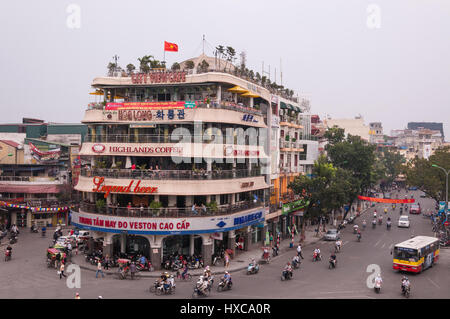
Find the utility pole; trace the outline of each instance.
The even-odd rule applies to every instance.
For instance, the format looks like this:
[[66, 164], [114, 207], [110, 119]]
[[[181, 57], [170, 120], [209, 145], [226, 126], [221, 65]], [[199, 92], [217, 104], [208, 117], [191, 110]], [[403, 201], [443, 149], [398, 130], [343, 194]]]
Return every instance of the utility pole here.
[[203, 47], [203, 50], [202, 51], [204, 56], [204, 49], [205, 39], [205, 35], [203, 35], [203, 39], [202, 43]]
[[114, 72], [118, 71], [117, 70], [118, 65], [117, 62], [119, 58], [119, 56], [115, 55], [114, 54], [113, 58], [115, 62]]

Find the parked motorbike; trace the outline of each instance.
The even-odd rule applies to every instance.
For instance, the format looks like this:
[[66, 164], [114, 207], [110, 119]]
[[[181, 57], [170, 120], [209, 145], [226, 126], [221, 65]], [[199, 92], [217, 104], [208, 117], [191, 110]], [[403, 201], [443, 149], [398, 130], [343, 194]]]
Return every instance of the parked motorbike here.
[[148, 261], [144, 264], [143, 264], [139, 262], [136, 265], [136, 269], [139, 271], [151, 271], [151, 273], [154, 269], [151, 263], [149, 262], [151, 261]]
[[272, 247], [272, 255], [273, 257], [278, 256], [279, 252], [279, 250], [278, 246], [274, 245], [276, 246]]

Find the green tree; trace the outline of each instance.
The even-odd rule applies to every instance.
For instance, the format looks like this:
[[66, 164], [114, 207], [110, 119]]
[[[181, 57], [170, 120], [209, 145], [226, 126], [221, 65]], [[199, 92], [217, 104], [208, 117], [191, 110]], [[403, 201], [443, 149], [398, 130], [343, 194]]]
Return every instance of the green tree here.
[[324, 134], [324, 138], [327, 139], [328, 143], [326, 147], [327, 149], [327, 146], [332, 146], [340, 142], [344, 141], [345, 137], [345, 130], [342, 128], [337, 127], [339, 126], [335, 126], [331, 128], [328, 128]]
[[135, 71], [136, 67], [132, 64], [131, 63], [126, 66], [126, 67], [128, 75], [130, 75]]
[[[375, 156], [375, 152], [376, 146], [371, 144], [357, 136], [348, 135], [346, 140], [330, 143], [327, 148], [328, 158], [333, 165], [351, 172], [353, 178], [354, 186], [357, 191], [349, 200], [349, 205], [350, 207], [357, 198], [357, 195], [362, 195], [377, 182], [374, 173], [374, 166], [376, 161]], [[346, 212], [343, 218], [345, 218], [348, 212]]]
[[236, 52], [234, 48], [230, 46], [227, 46], [226, 49], [226, 62], [227, 60], [224, 70], [226, 70], [228, 63], [232, 64], [235, 60], [235, 58]]
[[171, 70], [176, 71], [176, 70], [180, 70], [180, 64], [176, 62], [171, 66]]
[[115, 63], [110, 62], [107, 67], [108, 71], [108, 76], [113, 76], [113, 74], [115, 71], [117, 67], [117, 64]]
[[385, 148], [382, 152], [377, 152], [377, 162], [381, 162], [381, 165], [377, 165], [374, 167], [379, 168], [377, 167], [382, 166], [382, 171], [376, 170], [378, 174], [377, 179], [379, 182], [381, 179], [380, 186], [384, 194], [386, 187], [390, 186], [402, 171], [403, 167], [403, 163], [405, 162], [405, 158], [399, 153], [390, 150]]
[[193, 61], [192, 60], [188, 60], [187, 62], [186, 60], [185, 67], [188, 69], [193, 69], [195, 65]]
[[201, 72], [207, 72], [209, 67], [209, 65], [205, 60], [201, 60], [203, 61], [198, 65], [198, 70]]
[[448, 171], [450, 168], [450, 147], [444, 147], [436, 150], [434, 154], [427, 159], [422, 159], [417, 157], [408, 164], [404, 171], [406, 175], [406, 182], [408, 186], [417, 186], [422, 191], [437, 202], [445, 200], [446, 178], [445, 173], [440, 169], [431, 166], [434, 164], [444, 168]]
[[220, 63], [223, 58], [225, 54], [225, 49], [223, 45], [218, 45], [216, 48], [215, 54], [216, 52], [216, 57], [218, 57], [219, 61], [218, 60], [219, 64], [219, 71], [220, 69]]

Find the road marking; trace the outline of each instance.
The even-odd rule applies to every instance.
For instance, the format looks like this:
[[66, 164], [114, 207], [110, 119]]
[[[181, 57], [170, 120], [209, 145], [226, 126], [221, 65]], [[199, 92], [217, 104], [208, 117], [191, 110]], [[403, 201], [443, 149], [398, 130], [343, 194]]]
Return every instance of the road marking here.
[[326, 294], [341, 293], [363, 293], [367, 291], [365, 290], [363, 291], [337, 291], [321, 292], [317, 292], [320, 294]]
[[384, 248], [385, 244], [386, 243], [384, 243], [381, 248]]
[[381, 242], [381, 238], [374, 246], [375, 247]]
[[428, 278], [427, 278], [429, 281], [439, 289], [441, 288], [435, 283], [435, 282]]
[[393, 244], [392, 243], [389, 247], [389, 251], [390, 250], [393, 248]]
[[345, 242], [341, 245], [344, 245], [350, 242], [348, 241]]

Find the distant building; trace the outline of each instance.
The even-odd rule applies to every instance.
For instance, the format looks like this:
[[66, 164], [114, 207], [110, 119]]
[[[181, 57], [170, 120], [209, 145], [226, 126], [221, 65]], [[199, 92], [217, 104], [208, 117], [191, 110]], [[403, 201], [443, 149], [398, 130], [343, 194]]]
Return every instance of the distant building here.
[[373, 123], [369, 123], [370, 131], [369, 130], [370, 139], [370, 143], [375, 144], [384, 143], [384, 137], [382, 123], [380, 122], [371, 122]]
[[407, 160], [411, 160], [416, 157], [428, 159], [432, 155], [433, 155], [436, 149], [444, 145], [444, 139], [440, 130], [432, 130], [420, 127], [416, 129], [394, 130], [391, 131], [391, 137], [399, 151]]
[[64, 192], [70, 192], [72, 180], [76, 180], [79, 169], [78, 155], [82, 139], [87, 132], [87, 126], [82, 124], [64, 124], [46, 123], [41, 120], [24, 118], [22, 123], [10, 124], [0, 124], [0, 223], [5, 223], [8, 227], [12, 224], [16, 224], [20, 227], [30, 227], [35, 221], [39, 226], [51, 224], [53, 225], [60, 221], [67, 222], [67, 216], [68, 210], [57, 209], [66, 204], [58, 200]]
[[334, 119], [328, 118], [323, 121], [326, 127], [329, 128], [336, 126], [344, 129], [346, 136], [349, 134], [359, 136], [364, 140], [371, 142], [370, 127], [364, 124], [364, 120], [362, 116], [358, 116], [353, 119]]
[[445, 137], [443, 127], [443, 123], [431, 122], [410, 122], [407, 124], [407, 128], [411, 130], [417, 130], [421, 128], [426, 129], [432, 130], [437, 131], [435, 130], [439, 130], [444, 141], [445, 139]]

